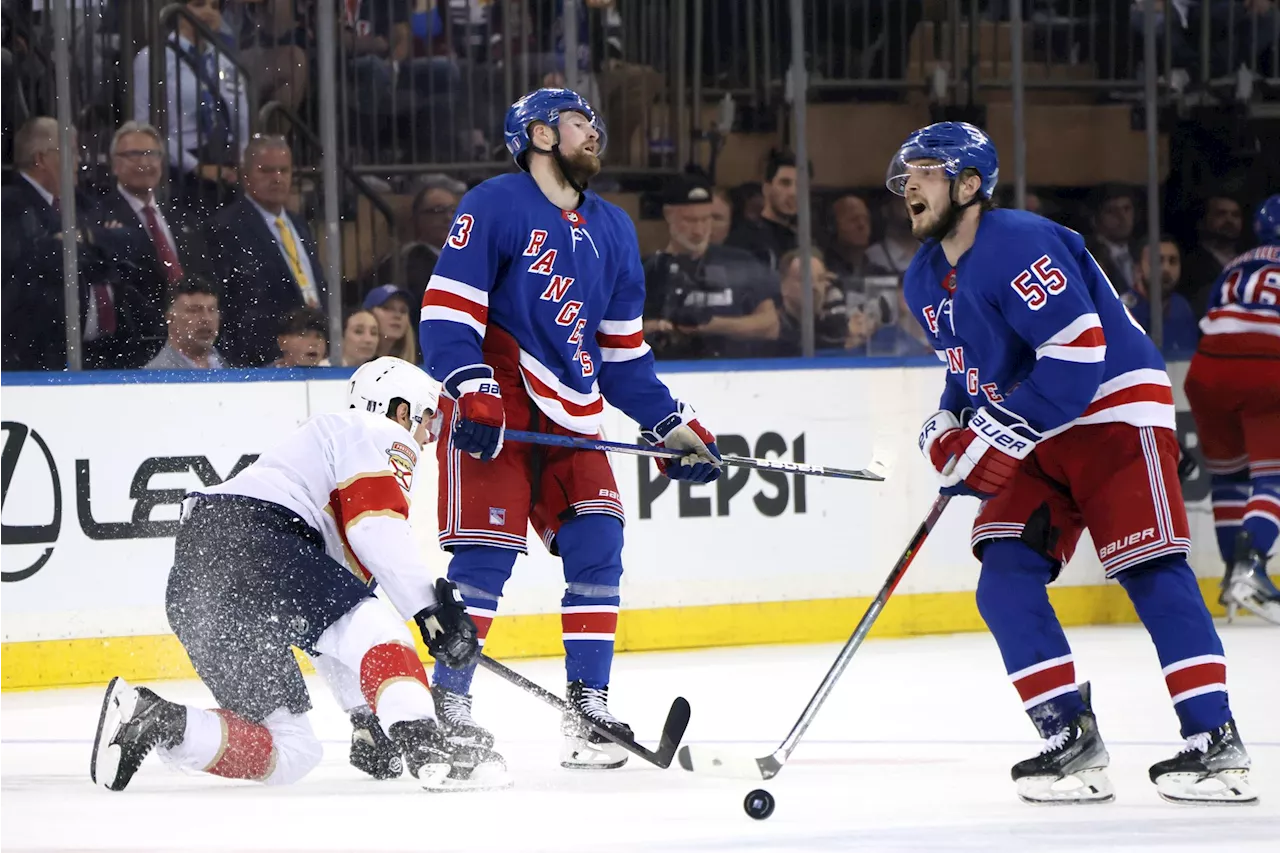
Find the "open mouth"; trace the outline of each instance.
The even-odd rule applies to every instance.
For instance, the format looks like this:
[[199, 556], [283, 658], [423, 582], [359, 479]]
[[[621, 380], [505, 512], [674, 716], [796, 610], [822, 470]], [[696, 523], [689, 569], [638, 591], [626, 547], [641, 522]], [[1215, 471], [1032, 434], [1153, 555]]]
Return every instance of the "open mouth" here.
[[926, 209], [926, 203], [916, 201], [909, 204], [909, 209], [913, 217], [922, 214]]

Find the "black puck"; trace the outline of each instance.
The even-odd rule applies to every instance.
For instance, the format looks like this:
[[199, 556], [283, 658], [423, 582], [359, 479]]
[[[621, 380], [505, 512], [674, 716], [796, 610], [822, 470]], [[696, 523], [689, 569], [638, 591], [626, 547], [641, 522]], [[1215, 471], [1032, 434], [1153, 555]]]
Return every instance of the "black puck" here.
[[776, 804], [775, 798], [767, 790], [757, 789], [750, 792], [744, 800], [744, 809], [751, 818], [758, 820], [763, 820], [769, 818], [775, 810]]

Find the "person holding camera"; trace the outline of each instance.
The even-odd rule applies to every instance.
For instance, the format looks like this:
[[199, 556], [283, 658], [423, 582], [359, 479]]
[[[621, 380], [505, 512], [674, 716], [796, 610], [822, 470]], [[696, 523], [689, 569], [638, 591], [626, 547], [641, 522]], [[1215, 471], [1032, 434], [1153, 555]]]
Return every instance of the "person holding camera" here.
[[713, 198], [712, 188], [699, 176], [683, 175], [669, 188], [662, 211], [670, 232], [668, 246], [645, 261], [646, 299], [644, 328], [645, 338], [660, 359], [693, 359], [717, 357], [742, 358], [766, 355], [779, 334], [779, 319], [775, 304], [779, 289], [773, 273], [746, 251], [712, 244]]
[[[815, 350], [845, 350], [864, 345], [875, 328], [869, 313], [859, 310], [849, 311], [845, 294], [833, 281], [822, 252], [814, 247], [810, 266], [813, 283]], [[777, 298], [780, 328], [774, 353], [780, 357], [792, 357], [802, 355], [801, 337], [803, 284], [801, 251], [797, 249], [786, 253], [780, 258], [779, 269], [782, 276], [780, 294]]]

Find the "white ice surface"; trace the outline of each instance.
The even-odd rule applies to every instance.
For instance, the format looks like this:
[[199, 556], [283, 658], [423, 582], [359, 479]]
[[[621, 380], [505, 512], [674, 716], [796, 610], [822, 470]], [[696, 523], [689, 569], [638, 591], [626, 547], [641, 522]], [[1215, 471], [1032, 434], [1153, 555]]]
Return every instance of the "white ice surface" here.
[[[88, 778], [90, 742], [101, 698], [100, 688], [3, 695], [0, 841], [5, 851], [359, 851], [365, 853], [412, 851], [745, 851], [1062, 851], [1066, 853], [1280, 850], [1280, 631], [1250, 620], [1220, 629], [1227, 649], [1232, 705], [1254, 761], [1253, 781], [1263, 803], [1255, 807], [1184, 808], [1161, 802], [1145, 774], [1148, 765], [1172, 754], [1181, 741], [1151, 644], [1138, 626], [1071, 630], [1079, 677], [1093, 680], [1101, 729], [1110, 749], [1117, 802], [1099, 806], [1032, 807], [1017, 802], [1007, 769], [1039, 746], [988, 636], [979, 634], [868, 643], [857, 656], [789, 765], [765, 786], [778, 798], [777, 812], [767, 822], [749, 820], [741, 806], [751, 783], [701, 778], [680, 769], [658, 770], [634, 759], [621, 771], [568, 772], [557, 765], [558, 717], [553, 710], [482, 671], [476, 676], [477, 716], [496, 732], [518, 783], [508, 792], [428, 795], [406, 778], [392, 782], [368, 781], [346, 763], [348, 725], [322, 684], [313, 683], [314, 722], [327, 750], [321, 766], [298, 785], [276, 788], [173, 772], [151, 757], [125, 793], [93, 787]], [[784, 737], [837, 651], [825, 645], [623, 655], [616, 661], [611, 706], [644, 737], [655, 737], [672, 697], [685, 695], [694, 713], [686, 741], [733, 743], [751, 754], [767, 754]], [[563, 684], [558, 661], [515, 661], [515, 668], [549, 687]], [[196, 681], [153, 684], [166, 698], [208, 704], [208, 694]]]

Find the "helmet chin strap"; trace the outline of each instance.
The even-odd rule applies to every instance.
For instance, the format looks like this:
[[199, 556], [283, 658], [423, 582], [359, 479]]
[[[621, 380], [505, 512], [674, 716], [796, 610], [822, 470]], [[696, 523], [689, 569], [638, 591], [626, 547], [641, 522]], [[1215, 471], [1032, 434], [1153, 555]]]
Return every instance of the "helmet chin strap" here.
[[529, 152], [552, 157], [565, 180], [579, 195], [579, 205], [583, 201], [587, 182], [580, 183], [573, 177], [571, 168], [567, 160], [561, 152], [560, 147], [560, 135], [557, 129], [553, 129], [557, 139], [549, 151], [541, 150], [530, 144]]
[[941, 240], [953, 233], [964, 211], [981, 200], [981, 196], [976, 193], [967, 203], [959, 203], [956, 198], [956, 180], [952, 179], [949, 186], [949, 199], [950, 205], [946, 214], [930, 236], [936, 239]]

